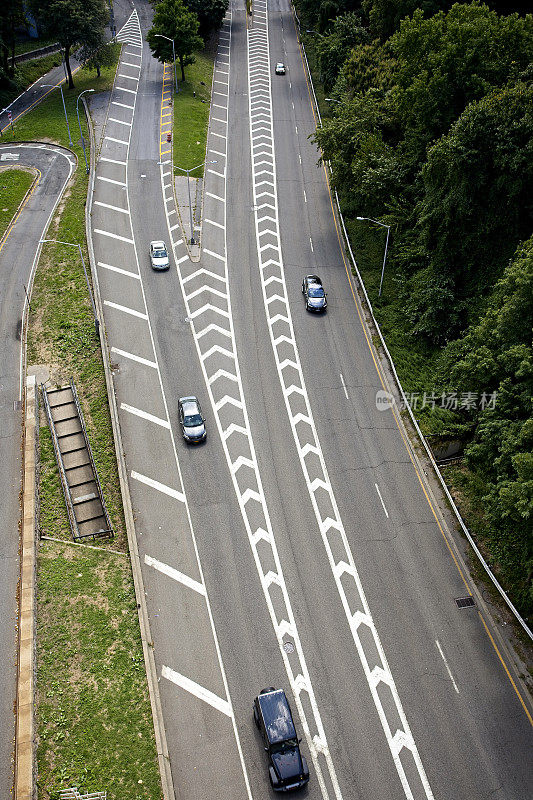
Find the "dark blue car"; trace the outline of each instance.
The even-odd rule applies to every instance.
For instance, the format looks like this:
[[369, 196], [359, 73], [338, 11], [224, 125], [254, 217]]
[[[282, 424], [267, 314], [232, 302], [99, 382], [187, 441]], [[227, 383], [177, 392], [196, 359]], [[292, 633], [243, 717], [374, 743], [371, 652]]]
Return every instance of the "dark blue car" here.
[[270, 687], [261, 691], [254, 701], [254, 720], [262, 735], [269, 762], [269, 775], [272, 788], [276, 791], [284, 792], [303, 787], [309, 781], [309, 772], [306, 760], [300, 751], [299, 744], [301, 740], [297, 737], [290, 707], [284, 691]]

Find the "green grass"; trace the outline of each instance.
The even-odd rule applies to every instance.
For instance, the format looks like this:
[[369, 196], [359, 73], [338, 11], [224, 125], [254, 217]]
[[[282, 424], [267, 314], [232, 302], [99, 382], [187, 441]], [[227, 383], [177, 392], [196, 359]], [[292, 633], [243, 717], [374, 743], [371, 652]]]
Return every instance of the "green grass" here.
[[107, 790], [108, 800], [157, 800], [161, 794], [150, 706], [147, 700], [143, 656], [129, 560], [126, 556], [106, 553], [54, 542], [42, 542], [40, 546], [38, 577], [38, 635], [37, 668], [39, 739], [37, 751], [40, 797], [57, 798], [59, 789], [74, 785], [84, 791]]
[[34, 177], [32, 172], [18, 168], [10, 168], [5, 170], [0, 170], [0, 239], [2, 238], [11, 220], [32, 184]]
[[192, 175], [196, 178], [202, 177], [205, 157], [210, 104], [210, 96], [214, 63], [212, 54], [206, 50], [195, 53], [196, 63], [185, 68], [185, 83], [178, 79], [179, 91], [174, 97], [173, 138], [173, 155], [176, 175], [183, 175], [184, 172], [176, 168], [190, 169], [198, 164], [202, 164]]
[[[65, 543], [41, 542], [38, 564], [38, 640], [37, 705], [39, 800], [55, 796], [59, 788], [75, 784], [86, 790], [106, 789], [110, 800], [150, 800], [161, 797], [161, 788], [129, 557], [102, 360], [85, 279], [77, 248], [51, 244], [44, 245], [34, 284], [29, 322], [27, 364], [48, 364], [52, 385], [64, 385], [72, 375], [76, 384], [93, 452], [116, 535], [115, 539], [94, 542], [99, 548], [119, 550], [124, 556], [70, 545], [71, 536], [50, 436], [43, 417], [40, 430], [40, 533], [62, 539]], [[75, 109], [76, 99], [81, 91], [110, 89], [116, 67], [108, 67], [98, 80], [96, 73], [82, 70], [75, 75], [75, 90], [63, 89], [78, 166], [48, 230], [47, 237], [81, 244], [85, 260], [89, 265], [85, 239], [85, 207], [87, 184]], [[57, 90], [15, 123], [16, 140], [43, 140], [69, 146], [61, 96]], [[81, 116], [86, 142], [89, 136]]]

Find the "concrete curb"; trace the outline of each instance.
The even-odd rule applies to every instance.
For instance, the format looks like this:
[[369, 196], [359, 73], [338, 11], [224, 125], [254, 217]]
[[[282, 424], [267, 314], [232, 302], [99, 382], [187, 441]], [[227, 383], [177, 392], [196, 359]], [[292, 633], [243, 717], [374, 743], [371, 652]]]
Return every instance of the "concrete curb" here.
[[35, 629], [34, 610], [36, 575], [36, 470], [37, 391], [35, 376], [29, 376], [26, 381], [25, 424], [24, 428], [23, 511], [21, 553], [20, 601], [18, 640], [19, 644], [17, 678], [15, 756], [15, 800], [31, 800], [34, 796], [34, 751]]
[[127, 471], [122, 443], [118, 413], [111, 369], [103, 309], [100, 293], [90, 227], [95, 171], [95, 141], [93, 124], [83, 97], [91, 144], [91, 169], [85, 215], [87, 243], [95, 303], [100, 323], [99, 332], [108, 399], [125, 520], [138, 613], [141, 636], [156, 742], [158, 760], [164, 800], [175, 800], [175, 796], [165, 730], [154, 655], [139, 554], [137, 544], [135, 525], [127, 476]]

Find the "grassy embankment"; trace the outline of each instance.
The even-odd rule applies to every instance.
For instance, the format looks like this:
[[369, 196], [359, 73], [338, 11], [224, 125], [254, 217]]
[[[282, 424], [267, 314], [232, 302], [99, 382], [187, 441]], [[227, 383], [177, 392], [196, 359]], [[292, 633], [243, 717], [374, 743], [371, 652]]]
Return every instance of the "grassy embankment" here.
[[[10, 89], [5, 89], [0, 91], [0, 107], [3, 108], [9, 104], [23, 91], [30, 86], [42, 76], [55, 67], [61, 65], [61, 54], [56, 52], [42, 57], [23, 62], [16, 67], [16, 72], [14, 86]], [[4, 116], [2, 119], [2, 128], [7, 122]], [[5, 132], [4, 137], [8, 134]], [[11, 137], [11, 130], [9, 134]]]
[[[160, 797], [161, 792], [152, 722], [122, 508], [101, 354], [81, 263], [76, 248], [47, 243], [43, 249], [34, 285], [28, 335], [28, 364], [47, 364], [53, 385], [61, 385], [72, 376], [77, 386], [96, 462], [116, 534], [114, 541], [94, 543], [103, 550], [94, 550], [70, 544], [70, 533], [49, 433], [42, 416], [40, 431], [40, 525], [42, 534], [61, 539], [65, 542], [39, 542], [37, 605], [37, 706], [39, 799], [56, 797], [59, 789], [73, 784], [88, 791], [106, 790], [109, 800], [150, 800]], [[74, 107], [82, 89], [109, 90], [114, 76], [114, 68], [103, 69], [101, 78], [83, 69], [75, 77], [76, 89], [64, 91], [78, 167], [50, 225], [48, 237], [81, 244], [88, 265], [84, 219], [87, 184]], [[44, 140], [69, 146], [60, 92], [54, 90], [43, 103], [15, 123], [15, 140]]]
[[179, 92], [174, 95], [173, 154], [176, 176], [186, 174], [177, 168], [190, 169], [201, 163], [199, 168], [192, 173], [192, 178], [199, 178], [203, 176], [203, 164], [205, 157], [210, 104], [210, 96], [214, 63], [211, 49], [207, 49], [195, 53], [195, 63], [185, 68], [186, 81], [178, 80]]

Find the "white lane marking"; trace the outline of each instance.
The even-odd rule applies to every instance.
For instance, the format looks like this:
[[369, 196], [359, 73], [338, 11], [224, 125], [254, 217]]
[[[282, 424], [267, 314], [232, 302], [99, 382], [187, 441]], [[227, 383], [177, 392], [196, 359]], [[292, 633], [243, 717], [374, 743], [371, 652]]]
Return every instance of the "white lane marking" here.
[[104, 299], [104, 305], [110, 307], [141, 319], [148, 320], [148, 316], [146, 314], [124, 306], [115, 303]]
[[344, 378], [342, 373], [340, 373], [340, 376], [344, 391], [346, 398], [349, 399], [347, 389]]
[[224, 229], [224, 225], [223, 225], [208, 218], [204, 218], [204, 223], [207, 223], [212, 225], [218, 228], [223, 229]]
[[[180, 264], [187, 260], [189, 260], [189, 255], [187, 254], [176, 260], [177, 265], [178, 264]], [[177, 242], [176, 245], [178, 244]]]
[[144, 358], [131, 353], [112, 346], [111, 351], [126, 358], [147, 366], [157, 369], [159, 365], [155, 361]]
[[134, 80], [138, 82], [139, 81], [139, 77], [130, 76], [122, 73], [119, 73], [118, 76], [121, 77], [128, 79]]
[[224, 153], [215, 149], [211, 148], [209, 148], [210, 152], [223, 157], [225, 158], [226, 157], [226, 153]]
[[117, 118], [108, 117], [108, 121], [113, 122], [127, 126], [131, 126], [133, 122], [129, 122], [117, 119]]
[[111, 104], [114, 105], [131, 110], [132, 110], [136, 107], [134, 105], [130, 105], [126, 104], [116, 101], [112, 101]]
[[295, 130], [297, 136], [298, 134], [298, 128], [295, 124]]
[[110, 183], [116, 185], [123, 186], [121, 187], [126, 187], [126, 183], [112, 179], [102, 176], [97, 176], [97, 180]]
[[[139, 64], [134, 64], [129, 62], [123, 61], [122, 60], [122, 65], [125, 65], [136, 68], [140, 70], [141, 69], [141, 65]], [[136, 55], [134, 54], [133, 54], [131, 55]]]
[[125, 214], [129, 214], [129, 210], [112, 205], [99, 201], [94, 201], [94, 205], [97, 205], [115, 211]]
[[[177, 500], [182, 503], [185, 503], [185, 494], [168, 486], [148, 477], [133, 470], [131, 472], [132, 478], [172, 498]], [[121, 403], [121, 407], [125, 406]], [[128, 407], [129, 410], [132, 407]], [[158, 419], [157, 417], [152, 419]]]
[[101, 267], [108, 270], [116, 272], [135, 279], [140, 280], [140, 276], [139, 274], [128, 271], [121, 268], [98, 261], [97, 264]]
[[170, 424], [168, 421], [156, 416], [130, 405], [125, 403], [121, 403], [120, 408], [134, 415], [144, 419], [165, 428], [170, 429]]
[[[284, 299], [288, 314], [285, 323], [289, 330], [291, 341], [298, 364], [299, 386], [288, 385], [280, 366], [280, 353], [277, 347], [273, 347], [280, 383], [284, 394], [286, 409], [297, 451], [302, 452], [296, 421], [305, 419], [311, 434], [311, 443], [315, 446], [319, 456], [320, 469], [314, 469], [313, 476], [304, 458], [300, 459], [312, 504], [328, 559], [349, 625], [355, 647], [362, 666], [406, 799], [413, 800], [413, 793], [409, 781], [415, 770], [423, 792], [427, 800], [433, 800], [433, 794], [403, 708], [380, 640], [364, 592], [332, 489], [311, 410], [298, 352], [288, 300]], [[341, 563], [336, 563], [332, 546], [326, 534], [332, 526], [338, 530], [345, 551]], [[358, 603], [363, 607], [364, 613], [358, 610], [354, 613], [350, 608], [350, 599], [340, 577], [345, 572], [351, 576]], [[265, 275], [265, 264], [259, 237], [259, 216], [257, 212], [257, 185], [254, 179], [253, 186], [257, 246], [261, 276]], [[373, 640], [371, 648], [379, 654], [380, 663], [372, 670], [362, 636], [358, 629], [361, 624]], [[334, 518], [322, 519], [316, 494], [319, 488], [326, 490]], [[288, 398], [294, 393], [299, 393], [304, 398], [307, 414], [293, 415]], [[387, 706], [378, 690], [378, 684], [387, 686], [394, 705], [392, 728], [387, 715]], [[268, 28], [258, 40], [264, 45], [266, 66], [263, 71], [271, 87]], [[274, 338], [274, 322], [283, 316], [279, 314], [272, 318], [265, 287], [262, 281], [264, 303], [272, 343]], [[282, 259], [278, 224], [277, 229], [278, 243], [277, 248], [280, 258], [279, 275], [282, 279], [285, 298], [288, 296]], [[254, 137], [253, 127], [250, 121], [251, 153], [255, 150], [253, 141], [259, 142], [265, 135]], [[250, 113], [254, 94], [250, 81], [252, 69], [248, 69]], [[273, 150], [273, 175], [277, 185], [275, 155]], [[248, 30], [248, 41], [258, 38], [254, 31]], [[277, 215], [277, 192], [274, 188], [275, 215]], [[272, 100], [269, 88], [270, 112], [272, 116]], [[321, 784], [322, 793], [327, 795], [327, 788]], [[397, 716], [403, 726], [397, 729]], [[336, 783], [334, 790], [340, 794], [340, 789]], [[311, 741], [310, 748], [311, 754], [315, 756]], [[314, 477], [317, 470], [321, 478]]]
[[202, 584], [177, 570], [145, 554], [144, 559], [145, 563], [176, 581], [193, 590], [205, 597], [206, 593], [205, 587]]
[[217, 253], [206, 248], [204, 248], [203, 252], [223, 262], [224, 263], [226, 263], [226, 257]]
[[222, 202], [225, 202], [225, 198], [219, 196], [210, 192], [206, 191], [205, 194], [213, 199], [215, 199]]
[[106, 157], [100, 157], [99, 161], [102, 161], [112, 163], [123, 166], [127, 166], [127, 162], [119, 160]]
[[459, 690], [453, 676], [446, 659], [440, 644], [438, 640], [435, 640], [438, 649], [442, 658], [451, 681], [456, 692], [459, 694]]
[[131, 244], [133, 244], [133, 240], [127, 237], [123, 237], [123, 236], [106, 231], [99, 229], [93, 229], [93, 232], [111, 238]]
[[304, 202], [307, 203], [307, 199], [305, 189], [303, 191]]
[[211, 131], [211, 135], [225, 140], [227, 137], [224, 135]]
[[377, 483], [375, 483], [375, 487], [382, 505], [384, 511], [387, 518], [389, 518], [389, 514], [387, 510], [380, 491], [379, 487]]
[[217, 696], [209, 690], [168, 667], [163, 665], [161, 675], [186, 691], [207, 703], [220, 712], [233, 719], [233, 711], [229, 702]]
[[314, 253], [314, 249], [311, 237], [309, 237], [310, 245], [312, 253], [313, 251]]
[[104, 138], [105, 140], [120, 144], [126, 145], [126, 146], [130, 145], [128, 140], [123, 140], [113, 137], [106, 135]]
[[128, 89], [124, 87], [117, 86], [115, 87], [118, 91], [122, 91], [136, 95], [137, 91], [138, 90], [134, 90]]

